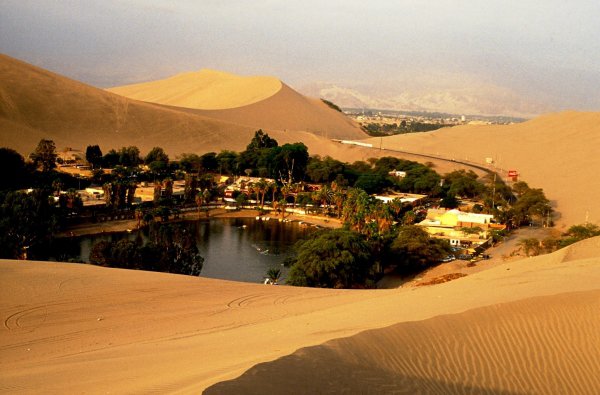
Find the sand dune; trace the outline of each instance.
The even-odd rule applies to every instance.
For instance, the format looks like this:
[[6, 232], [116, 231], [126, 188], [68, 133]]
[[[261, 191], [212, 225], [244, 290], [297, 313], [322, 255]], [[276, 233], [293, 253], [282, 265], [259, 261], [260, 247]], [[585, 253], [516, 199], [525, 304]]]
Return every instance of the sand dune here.
[[343, 114], [333, 110], [319, 100], [307, 98], [273, 77], [241, 77], [221, 72], [211, 71], [202, 71], [194, 73], [186, 73], [163, 80], [108, 89], [110, 91], [134, 99], [177, 107], [196, 109], [194, 113], [213, 118], [251, 127], [288, 132], [304, 131], [328, 138], [347, 139], [358, 139], [367, 137], [357, 124]]
[[[266, 371], [289, 376], [294, 387], [279, 388], [279, 392], [312, 393], [314, 381], [323, 376], [310, 366], [323, 367], [314, 357], [337, 362], [341, 368], [329, 367], [333, 384], [345, 371], [346, 388], [361, 388], [363, 378], [371, 380], [375, 389], [402, 387], [405, 379], [422, 389], [469, 388], [504, 391], [543, 391], [550, 383], [556, 388], [585, 393], [597, 386], [597, 351], [600, 320], [597, 315], [600, 280], [600, 253], [598, 244], [589, 242], [546, 256], [506, 264], [444, 284], [403, 290], [349, 291], [267, 286], [71, 264], [3, 261], [0, 265], [0, 313], [5, 324], [0, 337], [0, 391], [15, 393], [51, 393], [162, 392], [193, 393], [248, 372], [237, 382], [220, 384], [215, 391], [243, 388], [246, 393], [265, 388], [261, 382], [248, 382], [250, 376], [260, 377]], [[300, 373], [286, 370], [304, 357], [304, 381], [294, 382]], [[593, 258], [564, 261], [569, 253]], [[515, 373], [519, 368], [531, 370], [531, 376]], [[364, 369], [363, 373], [344, 370], [345, 366]], [[301, 348], [320, 345], [317, 349], [295, 352]], [[350, 336], [330, 344], [324, 342]], [[257, 365], [274, 360], [273, 365]]]
[[[58, 148], [71, 147], [83, 149], [88, 145], [99, 144], [103, 151], [135, 144], [144, 153], [156, 146], [161, 146], [172, 156], [187, 152], [202, 153], [227, 149], [239, 151], [244, 149], [259, 126], [237, 124], [235, 119], [208, 117], [195, 110], [185, 110], [128, 99], [69, 79], [9, 57], [0, 54], [0, 145], [15, 149], [26, 156], [33, 150], [41, 138], [49, 138], [54, 140]], [[362, 158], [363, 154], [356, 155], [357, 150], [351, 151], [325, 138], [318, 138], [311, 130], [288, 133], [283, 131], [267, 130], [281, 143], [303, 141], [313, 153], [329, 153], [328, 146], [333, 154], [346, 151], [353, 158]], [[322, 133], [340, 123], [348, 123], [345, 117], [330, 109], [314, 119], [315, 131]], [[356, 130], [349, 126], [351, 133], [346, 136], [342, 127], [335, 136], [357, 137]], [[335, 120], [331, 125], [327, 123], [329, 115]], [[285, 126], [285, 121], [280, 119], [278, 126]], [[318, 130], [321, 121], [324, 126]]]
[[[383, 138], [383, 148], [400, 149], [412, 152], [425, 152], [459, 160], [466, 160], [483, 164], [487, 157], [493, 158], [497, 167], [506, 170], [516, 169], [525, 181], [532, 187], [543, 188], [547, 196], [556, 206], [558, 213], [557, 222], [562, 227], [587, 221], [600, 224], [600, 207], [596, 204], [600, 199], [600, 183], [596, 179], [596, 175], [600, 173], [600, 156], [597, 151], [600, 146], [600, 113], [565, 112], [545, 115], [524, 123], [504, 126], [465, 126], [443, 129], [430, 133], [421, 133]], [[379, 139], [367, 139], [374, 143], [379, 143]]]
[[402, 323], [383, 329], [368, 331], [352, 337], [331, 341], [323, 345], [300, 350], [289, 356], [253, 367], [238, 379], [217, 384], [206, 390], [204, 394], [340, 394], [401, 394], [462, 394], [466, 393], [495, 394], [596, 394], [600, 387], [600, 323], [597, 317], [600, 306], [600, 290], [541, 297], [475, 309], [460, 314], [441, 316], [423, 321]]
[[244, 77], [219, 71], [204, 69], [197, 72], [182, 73], [166, 79], [111, 88], [106, 90], [122, 96], [137, 100], [180, 107], [215, 110], [216, 109], [226, 109], [244, 106], [264, 100], [274, 95], [281, 89], [282, 85], [280, 81], [273, 77]]

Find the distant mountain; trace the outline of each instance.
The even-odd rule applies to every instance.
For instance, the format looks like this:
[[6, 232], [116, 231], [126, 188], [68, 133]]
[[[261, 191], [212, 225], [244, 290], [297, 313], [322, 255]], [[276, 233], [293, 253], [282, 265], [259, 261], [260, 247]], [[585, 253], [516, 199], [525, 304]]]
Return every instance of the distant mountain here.
[[550, 111], [549, 107], [521, 97], [516, 93], [508, 89], [488, 84], [478, 84], [474, 86], [457, 87], [456, 85], [435, 87], [432, 82], [424, 87], [410, 86], [406, 87], [401, 84], [391, 84], [385, 87], [379, 87], [366, 85], [354, 86], [324, 82], [303, 86], [298, 90], [307, 95], [320, 97], [331, 101], [343, 108], [373, 108], [406, 111], [416, 111], [441, 112], [455, 114], [488, 115], [501, 115], [526, 118], [532, 117], [538, 114]]

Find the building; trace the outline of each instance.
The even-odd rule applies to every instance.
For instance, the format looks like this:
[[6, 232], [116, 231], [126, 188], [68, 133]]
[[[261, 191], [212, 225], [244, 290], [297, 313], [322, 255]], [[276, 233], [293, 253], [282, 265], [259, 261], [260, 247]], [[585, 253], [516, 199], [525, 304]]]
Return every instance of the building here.
[[413, 204], [427, 197], [427, 195], [412, 194], [406, 193], [399, 193], [401, 194], [381, 195], [374, 195], [375, 199], [381, 200], [385, 203], [388, 203], [395, 199], [400, 199], [401, 203]]
[[428, 210], [426, 219], [421, 222], [417, 225], [422, 227], [433, 237], [447, 240], [453, 246], [469, 247], [482, 245], [488, 241], [490, 230], [500, 230], [505, 229], [505, 225], [498, 224], [494, 222], [494, 216], [489, 214], [482, 214], [463, 212], [456, 209], [451, 210], [435, 209]]
[[407, 173], [404, 171], [393, 170], [393, 171], [388, 172], [388, 175], [399, 178], [403, 178], [406, 177]]

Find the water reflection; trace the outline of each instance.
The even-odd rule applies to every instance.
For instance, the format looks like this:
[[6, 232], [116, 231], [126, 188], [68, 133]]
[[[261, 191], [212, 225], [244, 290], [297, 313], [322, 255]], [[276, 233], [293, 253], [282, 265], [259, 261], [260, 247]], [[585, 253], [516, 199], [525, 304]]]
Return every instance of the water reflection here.
[[[291, 252], [291, 248], [297, 240], [306, 236], [312, 229], [302, 227], [296, 223], [281, 223], [277, 220], [261, 221], [245, 218], [233, 218], [229, 219], [215, 219], [184, 222], [196, 236], [197, 245], [201, 255], [206, 259], [200, 276], [206, 277], [251, 282], [261, 282], [270, 267], [282, 267], [283, 280], [287, 274], [287, 269], [280, 266]], [[87, 236], [60, 240], [55, 243], [54, 250], [50, 259], [61, 260], [68, 258], [85, 262], [89, 262], [89, 256], [92, 246], [99, 241], [117, 241], [124, 238], [132, 240], [145, 240], [148, 236], [142, 232], [135, 232], [128, 232]]]

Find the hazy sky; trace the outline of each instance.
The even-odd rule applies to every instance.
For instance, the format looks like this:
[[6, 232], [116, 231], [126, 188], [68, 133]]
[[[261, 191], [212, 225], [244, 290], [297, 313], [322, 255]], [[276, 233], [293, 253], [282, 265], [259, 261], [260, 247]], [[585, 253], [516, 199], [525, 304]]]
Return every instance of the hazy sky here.
[[100, 87], [105, 87], [160, 78], [184, 71], [211, 68], [242, 74], [274, 75], [295, 87], [319, 81], [366, 87], [402, 87], [403, 83], [425, 81], [430, 74], [433, 81], [443, 81], [448, 74], [450, 83], [467, 83], [475, 81], [504, 87], [545, 101], [559, 107], [600, 110], [600, 0], [479, 1], [421, 0], [328, 1], [154, 0], [54, 1], [2, 0], [0, 7], [0, 52]]

